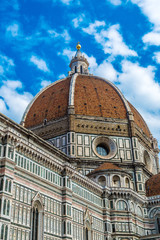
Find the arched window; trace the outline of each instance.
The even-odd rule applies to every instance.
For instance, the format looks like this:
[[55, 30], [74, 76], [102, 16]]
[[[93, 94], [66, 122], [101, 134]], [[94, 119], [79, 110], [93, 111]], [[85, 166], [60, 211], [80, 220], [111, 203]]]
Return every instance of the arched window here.
[[1, 239], [3, 239], [4, 235], [4, 223], [1, 228]]
[[160, 232], [160, 217], [158, 217], [157, 220], [157, 228], [159, 234]]
[[81, 75], [83, 72], [83, 68], [81, 64], [80, 69]]
[[132, 201], [130, 204], [130, 208], [131, 212], [134, 212], [134, 205]]
[[143, 217], [143, 214], [141, 209], [138, 205], [137, 210], [137, 215], [141, 217]]
[[88, 228], [87, 227], [85, 233], [86, 231], [86, 240], [89, 240], [88, 232]]
[[38, 214], [39, 216], [38, 208], [36, 205], [33, 209], [32, 222], [32, 240], [38, 240]]
[[3, 224], [1, 228], [1, 239], [6, 240], [7, 240], [8, 232], [8, 226]]
[[4, 240], [7, 240], [8, 232], [8, 226], [6, 225], [5, 229], [5, 233]]
[[10, 201], [8, 199], [7, 208], [7, 214], [9, 217], [10, 207]]
[[31, 231], [31, 240], [42, 240], [43, 238], [43, 211], [44, 213], [43, 205], [42, 201], [39, 195], [39, 193], [36, 197], [35, 195], [35, 202], [33, 199], [32, 206], [32, 214]]
[[127, 209], [127, 205], [125, 201], [121, 200], [119, 200], [117, 204], [117, 210], [122, 210], [126, 211]]
[[4, 181], [2, 177], [0, 180], [0, 191], [3, 191], [3, 181]]
[[5, 198], [3, 205], [3, 213], [5, 216], [6, 210], [6, 200]]
[[77, 73], [77, 66], [75, 66], [75, 73]]
[[5, 187], [5, 191], [9, 190], [8, 189], [8, 179], [6, 179]]
[[130, 186], [129, 179], [127, 177], [125, 180], [125, 185], [128, 189]]
[[11, 192], [11, 181], [9, 181], [9, 190], [7, 191]]
[[91, 232], [92, 227], [91, 218], [88, 210], [87, 208], [84, 218], [84, 224], [85, 228], [84, 233], [84, 240], [91, 240], [92, 239]]
[[98, 179], [98, 183], [102, 186], [104, 187], [106, 184], [106, 178], [104, 176], [100, 176]]
[[147, 151], [145, 149], [144, 154], [144, 162], [146, 166], [146, 167], [150, 172], [151, 170], [151, 160], [149, 155]]
[[113, 187], [120, 187], [120, 177], [118, 176], [114, 176], [113, 179]]

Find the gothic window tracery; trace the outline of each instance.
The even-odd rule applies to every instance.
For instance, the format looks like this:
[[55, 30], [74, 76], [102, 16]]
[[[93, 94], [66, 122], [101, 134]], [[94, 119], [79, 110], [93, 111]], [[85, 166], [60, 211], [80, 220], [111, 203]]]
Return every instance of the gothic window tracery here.
[[117, 210], [125, 210], [126, 212], [127, 209], [127, 205], [125, 201], [121, 200], [119, 200], [117, 204]]
[[32, 203], [32, 216], [31, 220], [32, 218], [31, 227], [31, 240], [42, 240], [43, 238], [43, 223], [44, 209], [42, 200], [40, 195], [39, 193], [33, 198]]

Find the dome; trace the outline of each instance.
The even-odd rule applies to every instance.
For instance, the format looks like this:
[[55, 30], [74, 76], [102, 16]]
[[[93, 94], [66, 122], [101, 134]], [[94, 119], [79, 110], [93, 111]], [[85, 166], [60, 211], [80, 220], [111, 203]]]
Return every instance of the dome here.
[[149, 178], [146, 182], [146, 196], [150, 197], [153, 196], [160, 195], [160, 173], [159, 173], [157, 174], [156, 174]]
[[[157, 173], [158, 169], [157, 150], [157, 143], [152, 136], [146, 123], [138, 111], [129, 103], [115, 84], [104, 78], [90, 74], [88, 68], [89, 64], [88, 61], [81, 51], [80, 45], [77, 45], [77, 51], [70, 63], [70, 70], [67, 77], [54, 82], [42, 90], [36, 95], [27, 108], [22, 119], [21, 124], [32, 131], [37, 135], [65, 153], [70, 157], [70, 161], [82, 174], [86, 175], [93, 171], [103, 163], [107, 163], [101, 166], [111, 170], [111, 166], [115, 171], [119, 167], [128, 171], [133, 172], [135, 162], [141, 162], [142, 169], [147, 171], [147, 179], [153, 174]], [[146, 150], [150, 157], [145, 157], [145, 161], [141, 158]]]
[[145, 122], [137, 110], [129, 103], [126, 100], [122, 94], [114, 84], [107, 80], [96, 76], [81, 74], [75, 74], [59, 81], [53, 83], [44, 89], [39, 93], [37, 95], [30, 104], [25, 113], [23, 119], [23, 125], [27, 128], [32, 128], [39, 125], [42, 125], [46, 118], [47, 122], [51, 121], [65, 117], [69, 113], [69, 109], [74, 109], [74, 114], [76, 115], [96, 117], [102, 117], [108, 119], [119, 119], [128, 121], [128, 113], [132, 113], [134, 117], [134, 120], [138, 127], [143, 130], [146, 136], [150, 137], [150, 132]]
[[104, 162], [106, 163], [101, 164], [98, 168], [94, 169], [91, 173], [88, 174], [88, 176], [94, 174], [92, 173], [102, 172], [100, 171], [114, 170], [121, 170], [119, 171], [123, 170], [116, 165], [112, 163]]

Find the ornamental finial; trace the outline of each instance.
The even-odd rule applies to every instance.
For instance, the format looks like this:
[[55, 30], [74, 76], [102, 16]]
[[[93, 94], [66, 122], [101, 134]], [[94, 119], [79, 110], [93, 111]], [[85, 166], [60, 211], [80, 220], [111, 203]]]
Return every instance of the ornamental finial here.
[[80, 42], [78, 42], [76, 47], [78, 51], [79, 50], [81, 49], [81, 47]]

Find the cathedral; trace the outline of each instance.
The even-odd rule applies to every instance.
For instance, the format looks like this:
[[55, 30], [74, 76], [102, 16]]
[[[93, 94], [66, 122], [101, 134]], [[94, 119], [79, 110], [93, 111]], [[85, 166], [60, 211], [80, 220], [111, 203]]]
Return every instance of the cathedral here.
[[145, 121], [141, 115], [114, 84], [108, 80], [97, 76], [93, 76], [89, 71], [89, 63], [82, 53], [80, 44], [78, 42], [77, 51], [70, 63], [70, 70], [67, 77], [54, 82], [39, 92], [33, 99], [25, 111], [20, 125], [0, 113], [0, 239], [7, 240], [129, 240], [160, 240], [160, 179], [158, 155], [159, 151], [157, 141], [152, 135]]

